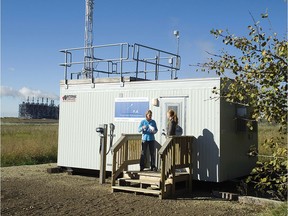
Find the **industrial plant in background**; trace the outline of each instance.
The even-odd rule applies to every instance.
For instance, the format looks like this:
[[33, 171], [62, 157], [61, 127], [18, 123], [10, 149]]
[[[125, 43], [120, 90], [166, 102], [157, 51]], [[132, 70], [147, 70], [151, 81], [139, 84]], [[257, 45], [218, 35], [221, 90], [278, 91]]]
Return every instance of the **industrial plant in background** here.
[[42, 102], [40, 104], [39, 101], [39, 97], [36, 102], [34, 102], [34, 98], [33, 96], [31, 103], [28, 96], [27, 102], [22, 101], [24, 102], [21, 104], [19, 104], [19, 115], [18, 113], [19, 118], [32, 119], [44, 119], [42, 118], [51, 119], [59, 119], [59, 105], [55, 105], [54, 102], [54, 100], [50, 100], [50, 105], [47, 97], [46, 102], [45, 104], [44, 102], [44, 98], [42, 98]]

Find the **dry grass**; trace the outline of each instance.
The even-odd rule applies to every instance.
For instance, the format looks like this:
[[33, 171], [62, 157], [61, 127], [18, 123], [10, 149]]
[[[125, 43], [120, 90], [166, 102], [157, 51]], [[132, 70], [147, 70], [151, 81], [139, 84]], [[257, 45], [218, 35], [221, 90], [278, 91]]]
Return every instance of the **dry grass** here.
[[1, 166], [9, 166], [46, 163], [53, 162], [57, 161], [58, 130], [58, 123], [47, 121], [38, 122], [32, 121], [27, 121], [23, 123], [23, 119], [17, 122], [14, 118], [12, 122], [7, 122], [6, 120], [1, 120]]
[[270, 206], [261, 213], [260, 212], [259, 216], [287, 216], [288, 214], [288, 210], [287, 206], [288, 208], [287, 202], [282, 202], [284, 203], [280, 205], [275, 207], [276, 206]]
[[278, 129], [279, 129], [279, 125], [264, 123], [266, 122], [260, 122], [258, 125], [258, 146], [259, 154], [262, 155], [271, 155], [272, 153], [272, 149], [268, 149], [263, 147], [263, 145], [266, 139], [268, 139], [272, 137], [277, 138], [275, 137], [281, 138], [279, 137], [284, 137], [284, 138], [281, 142], [280, 147], [287, 147], [287, 135], [279, 134]]
[[[36, 164], [53, 162], [57, 162], [58, 134], [58, 120], [32, 120], [13, 118], [1, 118], [1, 166], [11, 166], [29, 164]], [[271, 155], [271, 151], [264, 148], [261, 144], [268, 138], [272, 136], [276, 137], [279, 136], [277, 129], [278, 129], [277, 125], [269, 125], [266, 123], [259, 123], [259, 153], [262, 155]], [[283, 143], [287, 143], [287, 137], [286, 137]]]

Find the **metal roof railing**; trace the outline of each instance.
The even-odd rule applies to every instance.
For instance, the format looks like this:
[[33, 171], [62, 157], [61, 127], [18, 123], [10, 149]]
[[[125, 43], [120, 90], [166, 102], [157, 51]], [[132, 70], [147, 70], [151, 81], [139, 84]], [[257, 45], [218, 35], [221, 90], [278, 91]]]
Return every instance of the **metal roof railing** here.
[[[122, 43], [110, 44], [87, 47], [72, 48], [60, 50], [60, 52], [64, 53], [65, 61], [59, 65], [64, 67], [64, 80], [73, 79], [92, 79], [99, 77], [118, 77], [122, 78], [123, 76], [128, 74], [137, 78], [142, 78], [147, 79], [149, 74], [153, 74], [155, 80], [159, 80], [159, 73], [163, 72], [170, 73], [170, 78], [173, 79], [177, 78], [177, 72], [180, 68], [180, 56], [169, 52], [147, 46], [135, 43], [133, 45], [126, 43]], [[83, 56], [83, 53], [91, 53], [91, 56]], [[88, 48], [90, 52], [86, 52]]]

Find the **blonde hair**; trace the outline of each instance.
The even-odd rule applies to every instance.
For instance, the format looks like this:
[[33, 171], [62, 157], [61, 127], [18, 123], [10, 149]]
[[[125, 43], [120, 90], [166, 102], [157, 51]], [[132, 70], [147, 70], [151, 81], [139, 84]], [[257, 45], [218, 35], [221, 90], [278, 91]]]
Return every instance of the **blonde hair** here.
[[171, 109], [166, 112], [170, 115], [169, 116], [174, 120], [172, 121], [175, 121], [177, 125], [178, 123], [178, 118], [174, 110]]

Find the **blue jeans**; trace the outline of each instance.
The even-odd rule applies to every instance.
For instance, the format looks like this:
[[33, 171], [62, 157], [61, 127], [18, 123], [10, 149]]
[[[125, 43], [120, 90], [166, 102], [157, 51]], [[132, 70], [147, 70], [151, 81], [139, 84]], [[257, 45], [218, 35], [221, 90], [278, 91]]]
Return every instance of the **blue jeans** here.
[[146, 154], [147, 152], [147, 147], [149, 146], [150, 155], [151, 161], [151, 169], [155, 168], [155, 156], [154, 141], [143, 141], [142, 139], [142, 146], [140, 162], [140, 169], [144, 169], [145, 165]]

